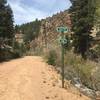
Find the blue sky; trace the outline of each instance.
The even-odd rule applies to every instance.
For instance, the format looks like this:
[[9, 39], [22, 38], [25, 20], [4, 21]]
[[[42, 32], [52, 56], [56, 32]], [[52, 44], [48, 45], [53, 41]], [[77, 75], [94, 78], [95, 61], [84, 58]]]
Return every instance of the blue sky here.
[[70, 1], [68, 0], [8, 0], [8, 2], [10, 5], [12, 9], [14, 14], [15, 24], [20, 24], [32, 21], [36, 19], [36, 18], [41, 19], [45, 18], [49, 16], [53, 16], [51, 15], [58, 13], [56, 12], [64, 11], [64, 10], [69, 8], [71, 5]]

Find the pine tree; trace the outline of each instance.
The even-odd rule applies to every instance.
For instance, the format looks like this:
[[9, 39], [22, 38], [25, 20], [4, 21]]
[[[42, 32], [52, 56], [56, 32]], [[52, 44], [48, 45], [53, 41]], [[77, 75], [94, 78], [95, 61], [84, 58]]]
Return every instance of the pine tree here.
[[6, 7], [7, 14], [6, 17], [6, 21], [7, 33], [7, 37], [12, 39], [13, 37], [14, 30], [13, 23], [13, 13], [9, 5]]
[[0, 0], [0, 38], [4, 39], [3, 40], [7, 39], [11, 40], [13, 36], [14, 31], [13, 26], [13, 14], [11, 9], [9, 5], [7, 5], [7, 1], [5, 0]]
[[75, 52], [76, 52], [81, 54], [83, 58], [86, 58], [85, 53], [89, 50], [91, 39], [91, 35], [90, 37], [92, 27], [94, 26], [94, 18], [95, 8], [94, 3], [93, 1], [95, 0], [70, 0], [72, 4], [71, 8], [70, 8], [72, 23], [73, 26], [72, 27], [73, 32], [75, 33], [74, 36], [74, 40], [73, 44], [74, 42]]
[[5, 8], [6, 0], [0, 0], [0, 37], [4, 37], [6, 35], [2, 33], [5, 33], [5, 22], [4, 24], [5, 19], [3, 18], [6, 14], [5, 13]]
[[94, 1], [96, 2], [96, 7], [95, 20], [95, 24], [98, 30], [99, 35], [100, 33], [100, 0], [99, 0]]
[[40, 22], [37, 18], [35, 21], [29, 23], [23, 24], [19, 26], [17, 26], [14, 28], [18, 31], [22, 31], [22, 32], [24, 35], [24, 41], [27, 42], [34, 40], [37, 36], [38, 37], [40, 30], [41, 20]]

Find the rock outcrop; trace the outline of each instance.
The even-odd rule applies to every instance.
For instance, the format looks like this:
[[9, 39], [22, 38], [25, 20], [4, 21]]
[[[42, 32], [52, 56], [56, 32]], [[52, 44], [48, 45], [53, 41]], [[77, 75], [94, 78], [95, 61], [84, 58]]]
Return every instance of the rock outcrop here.
[[[34, 40], [35, 41], [37, 41], [38, 45], [38, 46], [42, 47], [40, 46], [45, 47], [49, 45], [49, 44], [55, 41], [60, 33], [59, 33], [56, 31], [57, 27], [61, 26], [68, 27], [70, 31], [72, 24], [71, 26], [71, 22], [70, 15], [67, 10], [63, 12], [61, 12], [56, 14], [51, 17], [47, 17], [46, 19], [42, 19], [41, 22], [40, 34], [39, 37]], [[72, 32], [68, 32], [70, 33]], [[68, 34], [67, 32], [66, 34]]]

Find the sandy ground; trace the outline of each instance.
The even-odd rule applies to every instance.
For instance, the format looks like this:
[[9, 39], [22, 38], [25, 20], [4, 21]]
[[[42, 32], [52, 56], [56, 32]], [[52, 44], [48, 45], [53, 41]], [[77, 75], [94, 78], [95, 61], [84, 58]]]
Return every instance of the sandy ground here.
[[61, 83], [59, 79], [59, 75], [50, 67], [45, 63], [43, 61], [41, 57], [31, 57], [28, 56], [23, 58], [18, 59], [3, 63], [0, 64], [0, 100], [90, 100], [90, 99], [82, 95], [81, 97], [78, 92], [78, 94], [77, 94], [70, 92], [72, 91], [66, 90], [61, 88]]

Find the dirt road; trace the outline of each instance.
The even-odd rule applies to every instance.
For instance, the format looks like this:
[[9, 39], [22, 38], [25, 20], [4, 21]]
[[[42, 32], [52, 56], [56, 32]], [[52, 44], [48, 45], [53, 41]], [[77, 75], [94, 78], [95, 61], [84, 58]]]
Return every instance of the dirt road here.
[[29, 56], [22, 58], [18, 59], [3, 63], [0, 64], [0, 100], [90, 100], [90, 99], [82, 95], [83, 96], [77, 95], [79, 94], [74, 94], [68, 91], [69, 90], [65, 90], [61, 88], [60, 87], [60, 82], [58, 78], [60, 76], [54, 70], [45, 63], [43, 61], [41, 57], [27, 57]]

